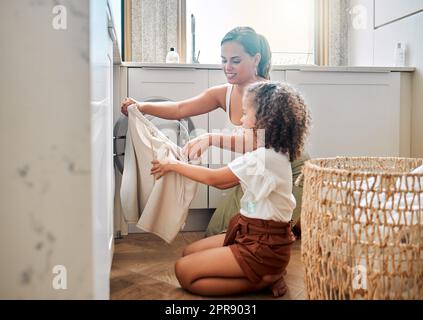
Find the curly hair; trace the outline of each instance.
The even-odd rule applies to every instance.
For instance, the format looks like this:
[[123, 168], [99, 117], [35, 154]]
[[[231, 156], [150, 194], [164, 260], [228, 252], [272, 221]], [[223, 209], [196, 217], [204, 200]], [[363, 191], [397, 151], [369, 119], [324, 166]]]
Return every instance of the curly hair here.
[[246, 94], [253, 99], [256, 111], [256, 122], [255, 129], [265, 129], [265, 148], [272, 148], [277, 152], [287, 153], [291, 162], [300, 157], [311, 125], [311, 116], [302, 96], [293, 88], [289, 85], [274, 81], [268, 81], [251, 84], [246, 90]]

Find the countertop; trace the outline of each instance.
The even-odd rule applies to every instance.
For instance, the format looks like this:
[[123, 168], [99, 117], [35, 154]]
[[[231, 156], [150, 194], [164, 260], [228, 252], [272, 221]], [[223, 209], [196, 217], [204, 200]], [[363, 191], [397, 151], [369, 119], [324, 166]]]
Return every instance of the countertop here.
[[[309, 65], [272, 65], [272, 70], [282, 71], [287, 70], [292, 70], [310, 72], [373, 72], [377, 73], [396, 72], [415, 72], [415, 67], [401, 67], [379, 66], [343, 66], [325, 67]], [[154, 63], [123, 62], [120, 66], [129, 68], [164, 69], [210, 69], [221, 70], [221, 65], [217, 64], [176, 64]]]

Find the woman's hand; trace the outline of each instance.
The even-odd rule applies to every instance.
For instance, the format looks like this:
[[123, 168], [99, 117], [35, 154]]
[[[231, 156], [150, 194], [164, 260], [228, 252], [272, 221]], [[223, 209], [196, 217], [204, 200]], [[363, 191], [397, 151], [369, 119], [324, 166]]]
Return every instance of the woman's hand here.
[[209, 134], [202, 134], [204, 135], [199, 136], [188, 143], [186, 144], [182, 150], [183, 154], [187, 156], [190, 160], [199, 158], [204, 152], [204, 151], [208, 149], [210, 145], [211, 137]]
[[154, 160], [151, 162], [153, 166], [151, 170], [151, 174], [154, 175], [156, 175], [156, 180], [158, 180], [167, 173], [171, 171], [171, 164], [174, 163], [174, 162], [167, 160], [160, 161], [156, 160]]
[[139, 109], [139, 103], [135, 100], [131, 98], [125, 98], [122, 103], [121, 106], [121, 112], [126, 116], [128, 116], [128, 110], [129, 106], [136, 104]]

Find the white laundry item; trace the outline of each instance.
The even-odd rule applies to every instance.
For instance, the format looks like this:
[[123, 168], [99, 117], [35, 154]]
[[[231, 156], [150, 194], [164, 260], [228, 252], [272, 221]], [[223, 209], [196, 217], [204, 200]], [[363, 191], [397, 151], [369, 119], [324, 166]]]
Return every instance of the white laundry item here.
[[[357, 184], [355, 189], [360, 189], [365, 192], [355, 191], [352, 194], [354, 198], [353, 200], [356, 205], [354, 212], [356, 223], [354, 227], [357, 235], [361, 229], [363, 225], [367, 226], [365, 229], [368, 235], [364, 232], [361, 235], [361, 241], [365, 242], [369, 239], [371, 239], [371, 235], [375, 228], [379, 228], [378, 233], [382, 240], [390, 234], [392, 225], [399, 227], [403, 225], [409, 226], [418, 224], [423, 225], [423, 216], [422, 212], [423, 196], [422, 188], [423, 184], [423, 177], [403, 176], [398, 178], [395, 185], [396, 190], [402, 192], [393, 192], [381, 190], [381, 179], [378, 175], [376, 178], [371, 177]], [[412, 174], [419, 174], [423, 173], [423, 165], [411, 171]], [[378, 238], [374, 238], [375, 242], [382, 241]], [[406, 192], [411, 190], [414, 192]]]
[[[397, 179], [396, 187], [399, 189], [406, 190], [414, 190], [423, 188], [423, 176], [417, 177], [417, 176], [413, 178], [409, 176], [410, 177], [407, 177], [403, 176], [403, 177]], [[410, 173], [415, 174], [423, 174], [423, 165], [412, 170]]]
[[147, 119], [141, 113], [134, 105], [128, 109], [128, 129], [125, 153], [124, 171], [122, 178], [122, 184], [120, 192], [123, 215], [128, 223], [136, 223], [137, 227], [145, 231], [156, 234], [168, 243], [172, 242], [184, 225], [188, 214], [189, 207], [197, 191], [198, 183], [171, 171], [157, 181], [150, 173], [152, 165], [151, 163], [154, 159], [163, 160], [168, 157], [187, 162], [181, 149], [169, 139]]

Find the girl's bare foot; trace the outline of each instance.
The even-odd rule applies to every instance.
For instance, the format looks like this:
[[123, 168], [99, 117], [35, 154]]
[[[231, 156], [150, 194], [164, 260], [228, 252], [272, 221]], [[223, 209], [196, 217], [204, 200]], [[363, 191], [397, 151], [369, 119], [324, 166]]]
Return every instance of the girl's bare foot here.
[[280, 297], [284, 295], [287, 292], [288, 288], [284, 280], [284, 276], [287, 274], [286, 270], [283, 270], [285, 271], [281, 274], [270, 275], [266, 275], [263, 277], [263, 281], [273, 283], [271, 286], [272, 294], [273, 292], [274, 297]]
[[283, 276], [273, 284], [271, 288], [274, 297], [281, 297], [287, 293], [288, 288], [284, 280], [284, 278]]

